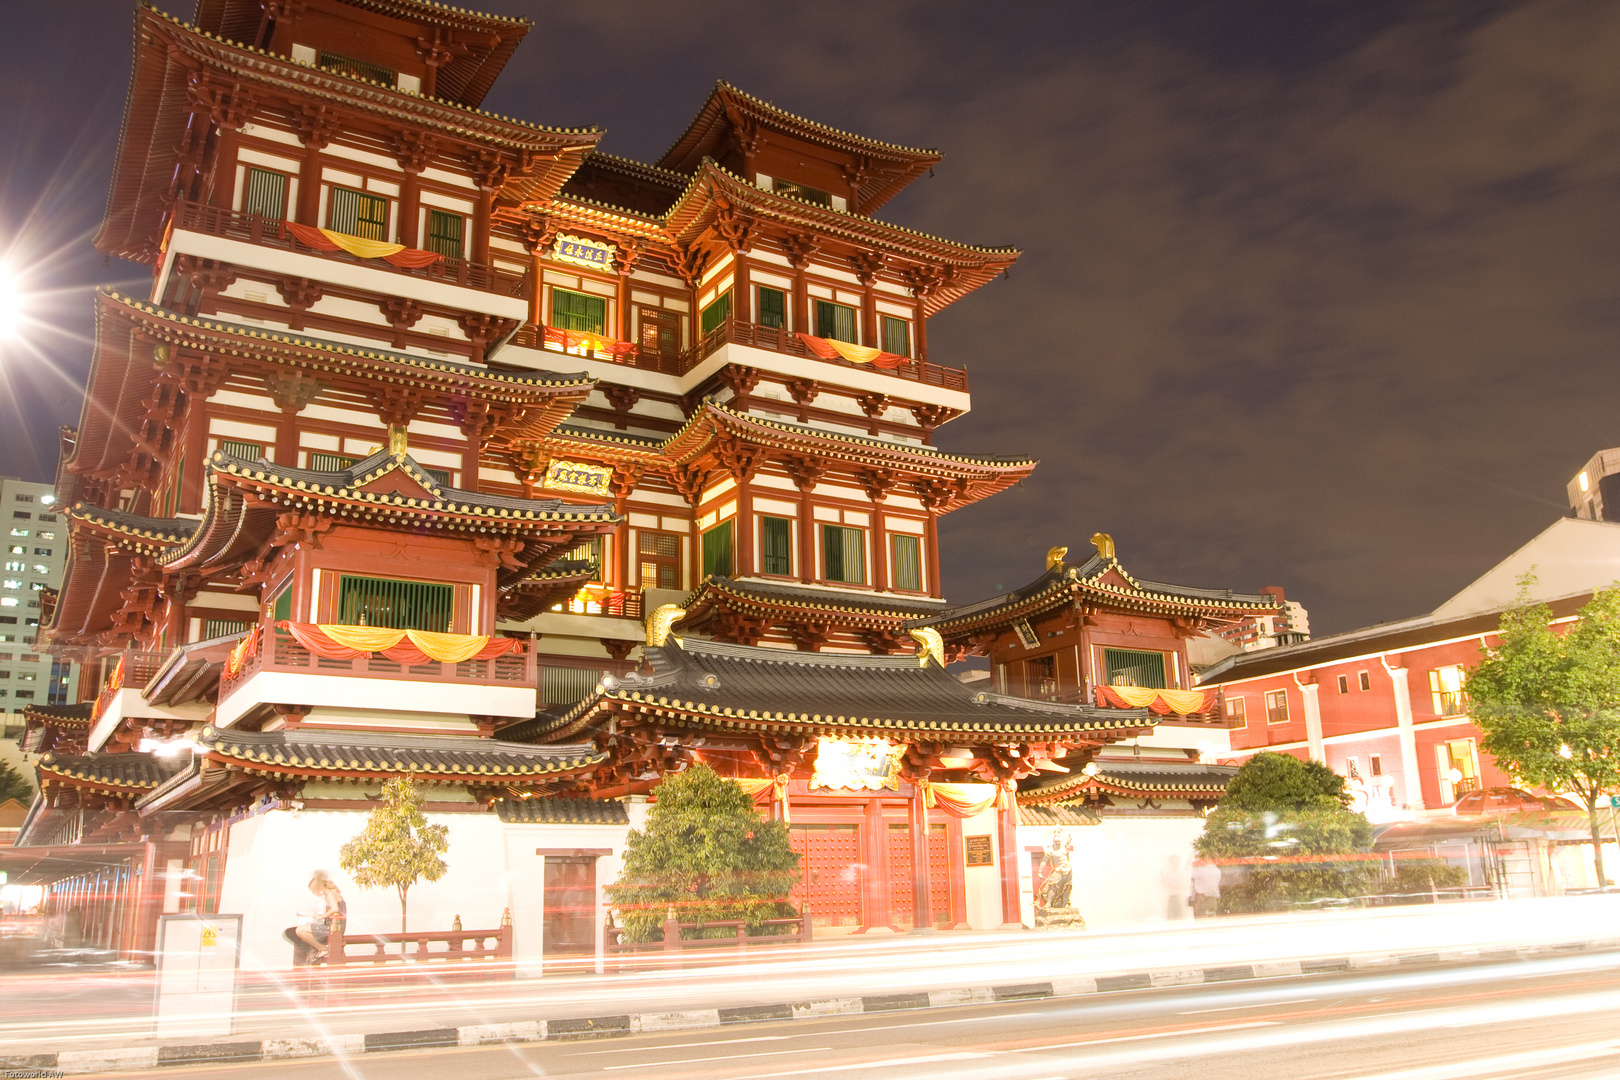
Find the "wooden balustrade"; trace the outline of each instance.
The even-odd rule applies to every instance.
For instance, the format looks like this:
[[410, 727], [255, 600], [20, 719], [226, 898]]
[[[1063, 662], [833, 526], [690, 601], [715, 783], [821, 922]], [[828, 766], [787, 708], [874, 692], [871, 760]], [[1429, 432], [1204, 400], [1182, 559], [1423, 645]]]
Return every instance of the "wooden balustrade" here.
[[[725, 319], [692, 347], [678, 354], [643, 348], [618, 356], [585, 351], [579, 354], [589, 358], [674, 375], [684, 375], [725, 344], [736, 344], [853, 368], [967, 393], [968, 379], [966, 370], [947, 367], [916, 358], [906, 358], [894, 369], [882, 369], [869, 364], [856, 364], [840, 359], [828, 360], [815, 357], [796, 334], [785, 329], [733, 319]], [[531, 324], [520, 328], [509, 341], [511, 345], [562, 352], [560, 346], [545, 343], [542, 329]]]
[[404, 268], [376, 259], [360, 259], [343, 252], [322, 252], [297, 243], [282, 220], [191, 202], [181, 202], [176, 205], [173, 221], [176, 229], [294, 251], [300, 254], [461, 286], [512, 297], [526, 297], [529, 292], [528, 275], [512, 274], [488, 265], [461, 258], [446, 257], [428, 267]]
[[465, 683], [483, 685], [536, 685], [537, 670], [535, 652], [531, 648], [520, 654], [507, 654], [489, 659], [449, 663], [430, 660], [421, 664], [405, 664], [374, 653], [346, 659], [334, 659], [313, 654], [301, 645], [286, 631], [266, 628], [254, 654], [246, 658], [235, 676], [220, 676], [220, 698], [221, 702], [249, 677], [260, 670], [283, 672], [413, 681]]
[[360, 967], [374, 969], [381, 965], [428, 965], [440, 967], [453, 964], [484, 963], [496, 967], [490, 974], [498, 978], [512, 978], [513, 936], [511, 924], [487, 930], [454, 930], [391, 934], [349, 934], [339, 922], [329, 933], [325, 966], [330, 970]]

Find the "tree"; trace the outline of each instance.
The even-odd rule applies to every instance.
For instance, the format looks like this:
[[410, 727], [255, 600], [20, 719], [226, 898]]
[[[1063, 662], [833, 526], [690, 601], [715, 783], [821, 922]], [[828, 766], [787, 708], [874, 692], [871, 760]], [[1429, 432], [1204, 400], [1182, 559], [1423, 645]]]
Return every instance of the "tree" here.
[[1360, 857], [1371, 847], [1372, 827], [1364, 816], [1349, 810], [1344, 780], [1318, 761], [1303, 761], [1286, 754], [1263, 752], [1252, 757], [1233, 778], [1195, 845], [1199, 855], [1238, 867], [1233, 884], [1222, 886], [1222, 911], [1272, 910], [1294, 903], [1364, 895], [1378, 876], [1375, 865]]
[[0, 761], [0, 803], [14, 798], [25, 805], [31, 804], [35, 796], [34, 788], [27, 777], [5, 761]]
[[605, 891], [619, 913], [627, 941], [655, 940], [668, 910], [673, 907], [685, 921], [745, 921], [750, 931], [757, 931], [765, 920], [792, 914], [784, 900], [798, 878], [799, 855], [791, 849], [786, 824], [764, 819], [737, 782], [720, 777], [706, 766], [697, 765], [665, 778], [656, 790], [657, 801], [650, 810], [644, 830], [632, 830], [628, 836], [624, 866], [618, 882]]
[[413, 777], [405, 776], [384, 781], [381, 794], [382, 802], [369, 816], [364, 830], [341, 848], [340, 863], [361, 888], [393, 886], [397, 889], [401, 905], [401, 934], [407, 932], [407, 896], [409, 888], [419, 880], [436, 881], [446, 872], [447, 864], [439, 856], [448, 849], [447, 826], [430, 825], [422, 808], [422, 794]]
[[1598, 812], [1599, 799], [1608, 791], [1620, 789], [1620, 587], [1600, 591], [1582, 608], [1577, 621], [1563, 634], [1553, 628], [1550, 608], [1530, 601], [1531, 574], [1523, 577], [1518, 602], [1501, 616], [1498, 647], [1482, 649], [1483, 658], [1465, 680], [1469, 716], [1483, 733], [1482, 748], [1526, 784], [1551, 791], [1576, 793], [1586, 805], [1597, 880], [1606, 884]]

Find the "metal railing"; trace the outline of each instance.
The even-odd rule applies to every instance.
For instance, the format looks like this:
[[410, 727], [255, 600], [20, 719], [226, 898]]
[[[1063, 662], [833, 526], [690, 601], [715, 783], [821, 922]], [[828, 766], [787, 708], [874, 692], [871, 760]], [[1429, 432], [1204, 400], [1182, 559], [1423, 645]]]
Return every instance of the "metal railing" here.
[[399, 267], [377, 259], [360, 259], [343, 252], [322, 252], [297, 243], [282, 220], [191, 202], [181, 202], [176, 205], [173, 220], [175, 229], [194, 232], [292, 251], [304, 255], [481, 290], [511, 297], [526, 297], [529, 292], [528, 276], [509, 273], [489, 265], [459, 258], [446, 257], [427, 267], [411, 268]]
[[[672, 375], [684, 375], [725, 344], [736, 344], [873, 372], [897, 378], [964, 392], [969, 389], [966, 370], [947, 367], [916, 358], [905, 358], [893, 369], [878, 368], [869, 364], [857, 364], [841, 359], [828, 360], [813, 356], [796, 334], [785, 329], [728, 318], [706, 334], [692, 347], [679, 353], [671, 353], [639, 346], [633, 351], [621, 355], [599, 354], [586, 349], [577, 354], [590, 358]], [[545, 342], [543, 328], [530, 324], [520, 328], [510, 340], [509, 344], [564, 353], [562, 346]]]

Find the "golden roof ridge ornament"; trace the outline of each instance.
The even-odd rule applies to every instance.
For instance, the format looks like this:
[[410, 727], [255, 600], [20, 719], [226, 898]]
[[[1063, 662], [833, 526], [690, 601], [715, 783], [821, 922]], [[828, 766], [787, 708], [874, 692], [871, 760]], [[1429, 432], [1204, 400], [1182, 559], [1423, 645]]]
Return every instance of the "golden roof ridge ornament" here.
[[1107, 559], [1116, 559], [1114, 540], [1109, 533], [1096, 532], [1089, 540], [1095, 546], [1098, 555]]
[[918, 643], [916, 654], [920, 667], [926, 667], [931, 657], [942, 669], [945, 665], [943, 650], [943, 640], [940, 632], [931, 627], [921, 627], [907, 631]]
[[1046, 555], [1046, 567], [1048, 571], [1061, 568], [1068, 550], [1067, 546], [1057, 546], [1049, 549]]
[[408, 431], [404, 425], [388, 425], [388, 450], [391, 456], [397, 460], [403, 460], [408, 451]]
[[674, 637], [676, 645], [684, 645], [682, 639], [670, 633], [673, 624], [683, 619], [686, 614], [686, 610], [673, 604], [666, 604], [654, 609], [646, 618], [646, 646], [651, 647], [664, 647], [668, 639]]

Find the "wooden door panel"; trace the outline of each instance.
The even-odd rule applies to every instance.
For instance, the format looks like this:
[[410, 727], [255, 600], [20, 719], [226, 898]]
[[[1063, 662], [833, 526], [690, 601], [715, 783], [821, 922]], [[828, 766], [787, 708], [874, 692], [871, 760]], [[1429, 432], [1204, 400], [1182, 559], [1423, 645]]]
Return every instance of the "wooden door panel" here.
[[813, 926], [852, 926], [861, 923], [861, 846], [860, 827], [856, 825], [814, 824], [796, 825], [791, 828], [790, 839], [793, 847], [801, 856], [801, 878], [790, 897], [798, 904], [809, 904]]

